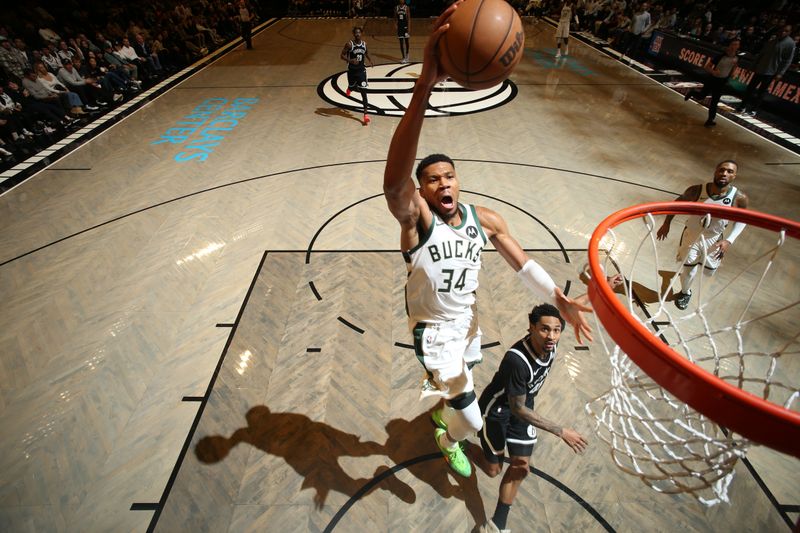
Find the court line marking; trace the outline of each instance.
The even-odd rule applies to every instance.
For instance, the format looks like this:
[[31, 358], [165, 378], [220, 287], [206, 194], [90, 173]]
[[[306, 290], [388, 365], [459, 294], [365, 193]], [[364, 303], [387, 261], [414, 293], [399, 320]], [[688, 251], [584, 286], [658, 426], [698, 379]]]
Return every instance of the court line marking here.
[[[239, 180], [188, 193], [125, 213], [85, 228], [51, 242], [42, 245], [4, 261], [0, 262], [0, 267], [37, 252], [82, 234], [143, 212], [195, 196], [228, 187], [263, 179], [277, 177], [298, 172], [303, 173], [321, 169], [361, 164], [385, 164], [385, 159], [373, 160], [351, 161], [325, 164], [286, 170]], [[658, 188], [653, 186], [605, 176], [580, 171], [527, 163], [514, 162], [465, 159], [454, 159], [458, 162], [472, 162], [487, 163], [550, 170], [561, 173], [578, 175], [615, 182], [660, 192], [674, 196], [681, 193]]]
[[[204, 411], [214, 387], [244, 312], [268, 257], [269, 253], [280, 253], [273, 250], [265, 250], [255, 271], [250, 285], [241, 305], [235, 321], [206, 390], [178, 457], [158, 503], [133, 503], [130, 510], [154, 510], [153, 515], [147, 529], [147, 533], [153, 533], [173, 487], [200, 422]], [[441, 453], [432, 453], [414, 458], [394, 466], [369, 481], [343, 504], [323, 531], [331, 532], [349, 509], [376, 485], [389, 476], [418, 463], [441, 458]], [[530, 465], [530, 471], [556, 487], [569, 496], [594, 518], [606, 531], [614, 532], [615, 530], [596, 509], [561, 481]], [[509, 464], [510, 459], [503, 459]], [[350, 253], [345, 250], [341, 253]]]
[[[349, 510], [367, 493], [386, 478], [419, 463], [432, 460], [441, 460], [441, 453], [432, 453], [404, 461], [388, 469], [368, 482], [352, 496], [348, 500], [337, 512], [323, 531], [325, 533], [330, 533]], [[557, 479], [531, 465], [529, 469], [530, 472], [548, 482], [569, 496], [587, 512], [608, 532], [612, 533], [616, 531], [594, 507], [566, 485]], [[510, 458], [504, 457], [504, 462], [510, 465]]]
[[209, 381], [207, 388], [185, 440], [178, 457], [169, 477], [147, 529], [148, 533], [153, 532], [172, 488], [174, 484], [185, 457], [190, 447], [192, 439], [198, 427], [209, 398], [221, 370], [222, 366], [237, 330], [242, 317], [259, 277], [269, 252], [265, 250], [256, 269], [249, 287], [245, 295], [234, 323], [230, 331], [224, 347]]

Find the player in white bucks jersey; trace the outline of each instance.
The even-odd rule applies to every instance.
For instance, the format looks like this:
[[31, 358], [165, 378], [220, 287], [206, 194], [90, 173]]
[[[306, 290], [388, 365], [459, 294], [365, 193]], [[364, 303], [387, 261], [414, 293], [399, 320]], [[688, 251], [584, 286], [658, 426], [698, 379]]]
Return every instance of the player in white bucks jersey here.
[[564, 45], [563, 52], [564, 57], [568, 55], [568, 46], [571, 20], [573, 16], [572, 6], [572, 2], [568, 0], [561, 9], [559, 21], [556, 31], [556, 40], [557, 48], [556, 59], [560, 58], [562, 54], [562, 44]]
[[[735, 221], [729, 236], [722, 238], [729, 220], [713, 218], [709, 221], [704, 217], [694, 216], [688, 218], [682, 234], [676, 260], [684, 263], [680, 275], [681, 291], [675, 295], [675, 304], [681, 310], [686, 309], [691, 297], [691, 286], [701, 264], [705, 275], [713, 275], [730, 246], [746, 227], [745, 223]], [[737, 177], [738, 165], [733, 159], [720, 162], [716, 167], [713, 182], [690, 186], [675, 201], [693, 201], [730, 207], [748, 208], [748, 198], [741, 190], [731, 184]], [[673, 215], [668, 215], [657, 233], [657, 239], [662, 240], [668, 236]]]
[[483, 427], [468, 359], [479, 359], [480, 335], [474, 310], [482, 246], [489, 241], [539, 298], [556, 304], [565, 318], [575, 327], [579, 342], [582, 335], [590, 339], [590, 330], [583, 312], [587, 307], [566, 297], [540, 265], [530, 259], [510, 233], [504, 218], [488, 208], [459, 204], [459, 182], [452, 159], [442, 154], [433, 154], [423, 159], [416, 168], [417, 186], [412, 178], [419, 139], [429, 97], [434, 86], [448, 76], [439, 64], [435, 51], [437, 41], [447, 30], [446, 20], [459, 7], [456, 1], [435, 22], [424, 52], [424, 61], [409, 104], [395, 131], [389, 148], [384, 177], [384, 191], [390, 212], [401, 224], [400, 244], [409, 268], [407, 306], [414, 336], [416, 353], [436, 390], [453, 409], [436, 412], [435, 419], [448, 429], [436, 428], [435, 438], [447, 461], [456, 472], [467, 477], [472, 474], [472, 466], [458, 443]]
[[369, 61], [370, 67], [374, 66], [373, 62], [367, 51], [367, 47], [366, 43], [362, 38], [362, 28], [357, 26], [352, 29], [353, 39], [345, 44], [340, 55], [341, 59], [348, 63], [347, 80], [348, 78], [348, 87], [345, 94], [349, 97], [353, 90], [361, 93], [365, 126], [370, 123], [370, 119], [367, 113], [368, 104], [367, 95], [367, 88], [368, 82], [365, 62]]
[[422, 234], [417, 245], [404, 253], [407, 265], [408, 275], [406, 288], [407, 313], [412, 323], [456, 320], [465, 316], [465, 310], [471, 310], [475, 300], [475, 292], [478, 286], [478, 272], [481, 266], [481, 253], [487, 240], [479, 221], [475, 205], [458, 204], [461, 222], [456, 227], [448, 224], [433, 212], [431, 225]]
[[401, 51], [401, 62], [406, 64], [409, 60], [410, 30], [411, 25], [410, 14], [410, 8], [405, 0], [398, 0], [398, 3], [394, 6], [396, 27]]
[[564, 322], [556, 308], [549, 304], [535, 306], [528, 316], [528, 334], [513, 345], [506, 353], [495, 375], [480, 397], [479, 404], [484, 422], [480, 437], [484, 455], [482, 467], [490, 477], [494, 478], [502, 472], [504, 451], [508, 450], [510, 465], [506, 470], [500, 485], [498, 501], [493, 517], [482, 526], [481, 531], [494, 532], [505, 530], [508, 515], [520, 485], [530, 470], [530, 459], [537, 441], [536, 428], [543, 429], [559, 437], [577, 453], [584, 452], [588, 442], [575, 430], [563, 427], [540, 416], [534, 409], [535, 399], [542, 387], [553, 365]]

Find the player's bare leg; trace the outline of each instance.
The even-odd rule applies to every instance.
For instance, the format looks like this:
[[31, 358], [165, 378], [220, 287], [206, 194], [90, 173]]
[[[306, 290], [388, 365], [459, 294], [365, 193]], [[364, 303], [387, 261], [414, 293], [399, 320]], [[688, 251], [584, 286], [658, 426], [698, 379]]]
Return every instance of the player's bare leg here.
[[[519, 487], [529, 472], [529, 457], [511, 456], [511, 464], [506, 470], [501, 481], [499, 496], [496, 508], [493, 517], [482, 527], [483, 531], [499, 532], [506, 531], [507, 518], [512, 504], [517, 494]], [[501, 464], [490, 465], [490, 470], [487, 474], [494, 477], [490, 472], [497, 472], [501, 468]]]
[[366, 92], [366, 89], [362, 87], [360, 90], [362, 98], [363, 110], [364, 115], [364, 119], [363, 123], [366, 127], [371, 121], [367, 113], [367, 108], [368, 104]]

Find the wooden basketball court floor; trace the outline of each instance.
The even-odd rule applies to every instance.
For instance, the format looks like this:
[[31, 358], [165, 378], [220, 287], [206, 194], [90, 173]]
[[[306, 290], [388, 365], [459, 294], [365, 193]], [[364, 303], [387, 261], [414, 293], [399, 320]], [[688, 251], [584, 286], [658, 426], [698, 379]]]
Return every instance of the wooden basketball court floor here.
[[[398, 230], [381, 197], [383, 163], [398, 117], [375, 115], [369, 127], [361, 126], [359, 113], [340, 109], [319, 97], [318, 86], [345, 66], [338, 58], [353, 21], [285, 19], [258, 34], [252, 52], [240, 46], [0, 198], [0, 284], [3, 328], [0, 332], [0, 531], [470, 531], [493, 512], [499, 481], [479, 473], [467, 480], [454, 477], [437, 454], [428, 414], [434, 401], [417, 402], [420, 375], [403, 315], [404, 266], [398, 249]], [[552, 62], [554, 28], [541, 23], [526, 25], [526, 54], [513, 76], [517, 97], [492, 109], [426, 120], [418, 154], [442, 151], [455, 158], [465, 200], [500, 210], [523, 247], [575, 295], [582, 291], [577, 275], [592, 229], [610, 212], [636, 203], [672, 199], [690, 184], [709, 180], [717, 161], [733, 157], [740, 162], [738, 184], [749, 194], [752, 208], [797, 219], [799, 157], [721, 118], [713, 131], [702, 127], [706, 110], [575, 41], [565, 63]], [[559, 359], [535, 405], [543, 415], [577, 429], [591, 440], [589, 451], [578, 457], [552, 435], [542, 434], [531, 464], [538, 470], [525, 481], [508, 521], [513, 531], [786, 531], [798, 519], [798, 461], [758, 447], [737, 468], [729, 503], [707, 508], [689, 497], [658, 494], [614, 468], [607, 449], [594, 436], [583, 404], [608, 386], [601, 346], [580, 349], [569, 331], [561, 340]], [[494, 372], [504, 350], [525, 332], [525, 314], [534, 303], [496, 253], [486, 251], [478, 299], [485, 346], [483, 364], [474, 371], [479, 391]], [[399, 66], [398, 46], [389, 21], [366, 20], [365, 37], [376, 64]], [[174, 130], [238, 107], [204, 149], [196, 131]], [[411, 60], [419, 60], [429, 20], [415, 20]], [[731, 265], [747, 253], [756, 232], [746, 232], [728, 254]], [[796, 289], [798, 267], [790, 260], [784, 289]], [[677, 220], [667, 246], [674, 246], [679, 234]]]

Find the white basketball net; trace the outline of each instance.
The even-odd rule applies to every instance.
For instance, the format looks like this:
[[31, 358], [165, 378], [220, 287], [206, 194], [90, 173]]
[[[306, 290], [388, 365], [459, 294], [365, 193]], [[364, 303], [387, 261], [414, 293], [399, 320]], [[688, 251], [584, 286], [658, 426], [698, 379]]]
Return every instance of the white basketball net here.
[[[607, 274], [621, 273], [624, 277], [623, 290], [617, 289], [632, 315], [679, 354], [725, 381], [789, 409], [799, 409], [798, 338], [800, 334], [800, 294], [770, 288], [770, 283], [779, 252], [783, 250], [791, 277], [797, 280], [797, 242], [790, 238], [791, 246], [785, 246], [785, 235], [748, 226], [743, 237], [757, 232], [762, 248], [742, 246], [742, 237], [725, 255], [738, 254], [732, 269], [728, 259], [713, 278], [697, 274], [689, 307], [681, 312], [674, 305], [671, 294], [680, 290], [679, 276], [683, 264], [674, 258], [674, 243], [657, 241], [655, 219], [649, 215], [618, 226], [606, 234], [599, 249], [606, 252], [604, 268]], [[661, 388], [628, 358], [598, 323], [601, 340], [611, 364], [611, 389], [586, 404], [587, 412], [596, 419], [595, 431], [609, 445], [615, 465], [663, 493], [689, 493], [708, 506], [728, 500], [727, 493], [738, 458], [743, 456], [751, 442], [723, 429]], [[703, 263], [711, 248], [700, 236]], [[671, 258], [661, 263], [658, 256]]]

